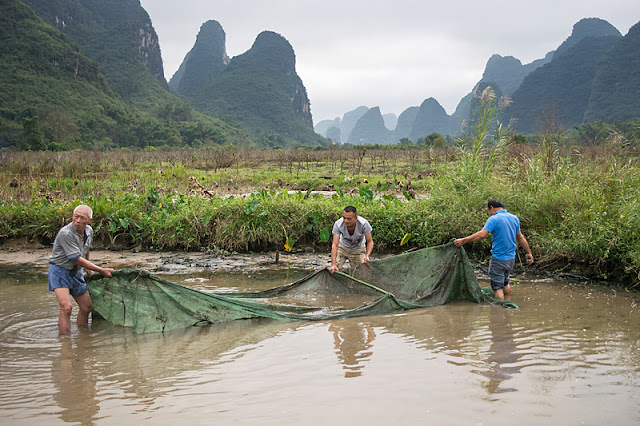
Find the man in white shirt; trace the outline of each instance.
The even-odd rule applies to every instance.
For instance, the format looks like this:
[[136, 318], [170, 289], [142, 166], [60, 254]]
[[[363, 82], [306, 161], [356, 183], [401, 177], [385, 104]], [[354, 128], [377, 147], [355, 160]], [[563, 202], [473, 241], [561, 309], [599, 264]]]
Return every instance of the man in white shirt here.
[[331, 255], [331, 266], [328, 272], [333, 273], [343, 267], [344, 264], [348, 259], [351, 267], [355, 267], [363, 263], [367, 263], [370, 259], [374, 244], [371, 236], [372, 228], [368, 221], [362, 217], [358, 217], [356, 208], [352, 206], [347, 206], [343, 212], [343, 217], [335, 222], [332, 229], [333, 237]]

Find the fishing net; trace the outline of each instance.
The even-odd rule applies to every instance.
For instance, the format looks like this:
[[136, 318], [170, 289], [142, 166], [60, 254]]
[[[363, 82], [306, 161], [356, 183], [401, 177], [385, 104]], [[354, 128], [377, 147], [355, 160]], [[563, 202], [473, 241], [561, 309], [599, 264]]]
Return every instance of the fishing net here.
[[130, 327], [137, 333], [161, 332], [197, 325], [215, 324], [234, 320], [262, 317], [278, 319], [309, 320], [325, 320], [385, 314], [412, 309], [442, 305], [457, 299], [486, 304], [501, 304], [506, 307], [517, 308], [515, 304], [495, 298], [491, 289], [480, 287], [464, 250], [451, 243], [373, 261], [332, 275], [327, 269], [320, 270], [293, 283], [262, 291], [227, 293], [212, 293], [200, 291], [161, 279], [144, 271], [133, 269], [114, 271], [112, 280], [97, 274], [88, 277], [87, 282], [93, 305], [94, 318], [101, 317], [115, 324]]

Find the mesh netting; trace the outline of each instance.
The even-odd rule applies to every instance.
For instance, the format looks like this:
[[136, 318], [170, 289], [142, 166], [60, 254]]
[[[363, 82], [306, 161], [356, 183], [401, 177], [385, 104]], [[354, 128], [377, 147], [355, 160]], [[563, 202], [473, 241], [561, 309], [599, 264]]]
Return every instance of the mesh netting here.
[[311, 320], [324, 320], [384, 314], [411, 309], [441, 305], [456, 300], [465, 300], [477, 303], [496, 304], [517, 308], [515, 304], [495, 298], [491, 289], [480, 287], [464, 250], [450, 243], [383, 259], [371, 261], [356, 268], [330, 274], [326, 268], [290, 284], [262, 291], [234, 293], [207, 293], [173, 283], [136, 269], [115, 270], [113, 279], [107, 279], [98, 274], [88, 277], [87, 282], [93, 305], [94, 314], [118, 325], [133, 327], [136, 333], [162, 332], [197, 325], [213, 324], [240, 319], [263, 317], [278, 319]]

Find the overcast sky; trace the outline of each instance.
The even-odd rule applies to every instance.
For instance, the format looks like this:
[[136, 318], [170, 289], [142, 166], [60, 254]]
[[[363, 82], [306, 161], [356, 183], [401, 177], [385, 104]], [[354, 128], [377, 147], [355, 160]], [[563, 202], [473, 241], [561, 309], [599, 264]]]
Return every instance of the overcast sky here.
[[217, 20], [225, 30], [227, 51], [230, 58], [249, 50], [257, 35], [264, 30], [276, 31], [288, 40], [296, 53], [296, 69], [308, 92], [314, 122], [339, 117], [361, 105], [369, 107], [379, 106], [382, 113], [399, 114], [408, 107], [419, 106], [426, 98], [433, 97], [451, 114], [462, 97], [466, 95], [480, 79], [487, 61], [494, 54], [517, 57], [524, 64], [543, 57], [548, 52], [557, 48], [571, 33], [573, 25], [582, 18], [595, 17], [608, 21], [624, 35], [640, 18], [639, 0], [521, 0], [503, 1], [442, 0], [436, 2], [428, 0], [327, 0], [311, 2], [304, 0], [141, 0], [159, 37], [167, 81], [173, 75], [194, 43], [201, 25], [208, 20]]

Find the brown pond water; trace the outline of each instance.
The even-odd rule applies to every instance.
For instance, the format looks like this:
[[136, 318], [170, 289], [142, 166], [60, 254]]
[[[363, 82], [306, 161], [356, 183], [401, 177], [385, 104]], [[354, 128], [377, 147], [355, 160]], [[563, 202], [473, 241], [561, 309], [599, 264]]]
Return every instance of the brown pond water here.
[[[98, 321], [80, 330], [74, 324], [71, 336], [59, 338], [56, 325], [58, 308], [54, 295], [47, 291], [45, 271], [25, 266], [0, 264], [0, 424], [75, 424], [202, 424], [357, 425], [416, 424], [623, 425], [640, 423], [640, 294], [531, 276], [520, 276], [512, 298], [520, 307], [519, 311], [462, 302], [400, 314], [325, 322], [281, 322], [269, 319], [241, 321], [162, 334], [135, 335], [125, 328]], [[252, 290], [284, 284], [304, 276], [308, 269], [266, 269], [250, 273], [195, 271], [175, 275], [163, 274], [163, 278], [203, 290]]]

